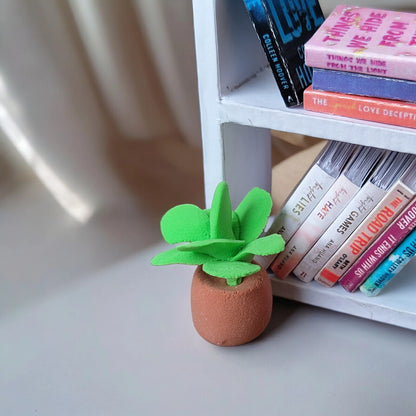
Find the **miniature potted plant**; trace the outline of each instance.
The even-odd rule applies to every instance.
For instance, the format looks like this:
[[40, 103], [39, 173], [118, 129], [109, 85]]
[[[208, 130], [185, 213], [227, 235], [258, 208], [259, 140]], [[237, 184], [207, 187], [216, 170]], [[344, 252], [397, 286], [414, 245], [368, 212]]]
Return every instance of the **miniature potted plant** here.
[[263, 332], [270, 320], [272, 309], [272, 291], [270, 279], [266, 271], [253, 261], [254, 255], [267, 255], [276, 254], [284, 249], [284, 241], [280, 235], [274, 234], [259, 238], [265, 226], [272, 207], [272, 200], [269, 193], [259, 188], [253, 188], [233, 212], [228, 187], [225, 182], [220, 182], [216, 188], [210, 209], [201, 209], [195, 205], [187, 204], [179, 205], [166, 212], [161, 221], [161, 233], [168, 244], [186, 243], [156, 255], [151, 261], [153, 265], [162, 265], [178, 263], [196, 265], [191, 287], [191, 306], [193, 323], [198, 333], [206, 340], [216, 345], [228, 346], [239, 345], [253, 340]]

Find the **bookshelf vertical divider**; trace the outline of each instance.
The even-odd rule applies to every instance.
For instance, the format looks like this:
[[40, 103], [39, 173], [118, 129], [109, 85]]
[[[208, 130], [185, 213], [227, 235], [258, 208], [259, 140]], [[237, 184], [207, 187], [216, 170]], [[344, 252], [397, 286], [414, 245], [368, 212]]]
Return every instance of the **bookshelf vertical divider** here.
[[[219, 180], [227, 180], [234, 207], [254, 185], [270, 191], [271, 185], [271, 147], [270, 130], [278, 130], [328, 139], [344, 141], [411, 153], [416, 153], [416, 130], [312, 113], [299, 108], [286, 109], [246, 11], [242, 0], [193, 0], [195, 39], [200, 103], [206, 203], [207, 207]], [[351, 294], [338, 286], [328, 289], [315, 282], [305, 284], [292, 277], [282, 280], [272, 278], [273, 290], [275, 295], [353, 315], [416, 330], [416, 266], [414, 260], [397, 279], [387, 290], [377, 297], [369, 298], [359, 292]]]

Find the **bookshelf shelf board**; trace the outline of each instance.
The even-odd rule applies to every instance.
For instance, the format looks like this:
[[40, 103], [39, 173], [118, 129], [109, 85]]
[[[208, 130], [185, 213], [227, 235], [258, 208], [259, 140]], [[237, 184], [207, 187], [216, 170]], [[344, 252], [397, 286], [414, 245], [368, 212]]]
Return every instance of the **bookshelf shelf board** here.
[[408, 152], [410, 148], [416, 154], [416, 129], [405, 128], [396, 126], [316, 113], [304, 110], [301, 106], [294, 108], [286, 108], [281, 97], [270, 69], [264, 69], [234, 90], [221, 97], [219, 108], [221, 123], [233, 123], [313, 136], [322, 138], [339, 140], [362, 144], [365, 137], [365, 144], [392, 150]]
[[373, 297], [367, 297], [359, 291], [352, 293], [347, 292], [339, 285], [327, 288], [316, 282], [305, 283], [291, 276], [283, 281], [271, 275], [273, 290], [275, 296], [297, 301], [368, 319], [416, 330], [416, 304], [415, 300], [416, 286], [416, 262], [412, 261], [400, 275], [396, 276], [385, 290], [380, 295]]

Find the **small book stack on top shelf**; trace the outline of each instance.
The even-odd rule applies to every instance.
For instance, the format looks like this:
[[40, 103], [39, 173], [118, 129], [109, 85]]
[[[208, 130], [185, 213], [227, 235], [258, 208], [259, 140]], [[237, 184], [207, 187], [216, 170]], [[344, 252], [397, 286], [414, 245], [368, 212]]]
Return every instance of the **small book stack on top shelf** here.
[[284, 279], [291, 273], [304, 282], [315, 280], [329, 288], [338, 282], [348, 291], [352, 292], [359, 288], [367, 295], [374, 296], [404, 267], [416, 253], [416, 155], [391, 151], [365, 146], [358, 146], [330, 140], [321, 153], [284, 204], [267, 233], [280, 233], [286, 241], [286, 248], [276, 257], [267, 259], [267, 264], [278, 278]]
[[308, 87], [304, 94], [304, 108], [307, 110], [412, 128], [416, 128], [416, 14], [340, 5], [335, 9], [305, 45], [305, 63], [313, 69], [312, 85]]

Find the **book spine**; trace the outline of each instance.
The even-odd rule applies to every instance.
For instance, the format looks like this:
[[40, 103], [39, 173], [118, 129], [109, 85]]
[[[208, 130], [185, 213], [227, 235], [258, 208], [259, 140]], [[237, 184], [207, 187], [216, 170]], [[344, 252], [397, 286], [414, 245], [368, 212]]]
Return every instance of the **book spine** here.
[[[310, 168], [296, 188], [284, 204], [282, 208], [277, 215], [269, 229], [267, 231], [266, 235], [276, 233], [281, 235], [285, 242], [288, 242], [328, 190], [336, 179], [324, 171], [319, 165], [315, 164]], [[255, 259], [263, 268], [267, 269], [276, 257], [275, 254], [270, 256], [259, 256]]]
[[315, 163], [311, 168], [284, 204], [284, 205], [277, 215], [270, 228], [268, 233], [279, 233], [285, 241], [289, 240], [316, 206], [332, 185], [336, 179], [327, 173], [319, 166]]
[[410, 261], [416, 255], [416, 231], [413, 231], [380, 265], [360, 287], [361, 292], [368, 296], [377, 296], [384, 288]]
[[318, 90], [363, 96], [368, 96], [393, 100], [398, 100], [410, 102], [416, 102], [416, 82], [412, 81], [368, 75], [323, 69], [317, 68], [313, 68], [313, 79], [312, 83], [313, 89]]
[[302, 102], [299, 98], [293, 86], [289, 72], [284, 60], [281, 55], [279, 46], [276, 40], [275, 35], [270, 26], [270, 19], [265, 6], [262, 0], [244, 0], [245, 4], [258, 37], [261, 43], [281, 94], [286, 106], [289, 107], [298, 105]]
[[370, 245], [387, 227], [400, 213], [414, 196], [414, 192], [411, 190], [400, 181], [387, 193], [374, 210], [353, 233], [324, 266], [315, 279], [326, 286], [331, 287], [339, 280]]
[[322, 26], [305, 46], [305, 56], [306, 64], [313, 67], [394, 78], [411, 80], [416, 81], [415, 59], [416, 29], [414, 13], [408, 13], [340, 5], [331, 13]]
[[[369, 51], [363, 54], [363, 56], [349, 52], [340, 52], [333, 50], [329, 51], [322, 47], [308, 46], [305, 44], [305, 62], [309, 67], [313, 67], [331, 70], [357, 73], [376, 76], [380, 76], [398, 79], [404, 79], [412, 81], [416, 81], [416, 71], [410, 72], [406, 65], [415, 65], [415, 62], [411, 63], [407, 62], [399, 57], [393, 60], [391, 56], [389, 61], [383, 54], [372, 53]], [[367, 62], [378, 62], [373, 65], [368, 65]], [[365, 62], [364, 66], [361, 62]]]
[[309, 86], [304, 93], [304, 108], [308, 110], [323, 113], [388, 124], [405, 127], [416, 128], [416, 104], [401, 102], [403, 101], [387, 100], [379, 98], [367, 97], [314, 90]]
[[353, 265], [343, 277], [339, 281], [340, 285], [350, 292], [355, 291], [369, 276], [380, 264], [404, 239], [413, 229], [416, 225], [416, 201], [415, 199], [404, 211], [387, 229]]
[[345, 205], [351, 198], [358, 191], [359, 187], [350, 181], [345, 175], [341, 175], [318, 204], [305, 221], [296, 232], [286, 245], [284, 250], [278, 255], [272, 264], [271, 268], [275, 275], [282, 279], [286, 278], [290, 272], [294, 269], [308, 251], [335, 219], [342, 210]]
[[387, 192], [368, 181], [363, 187], [353, 198], [337, 219], [325, 232], [311, 249], [303, 258], [296, 268], [293, 270], [293, 274], [301, 280], [305, 282], [310, 282], [326, 263], [335, 252], [345, 241], [359, 225], [363, 220], [375, 207]]

